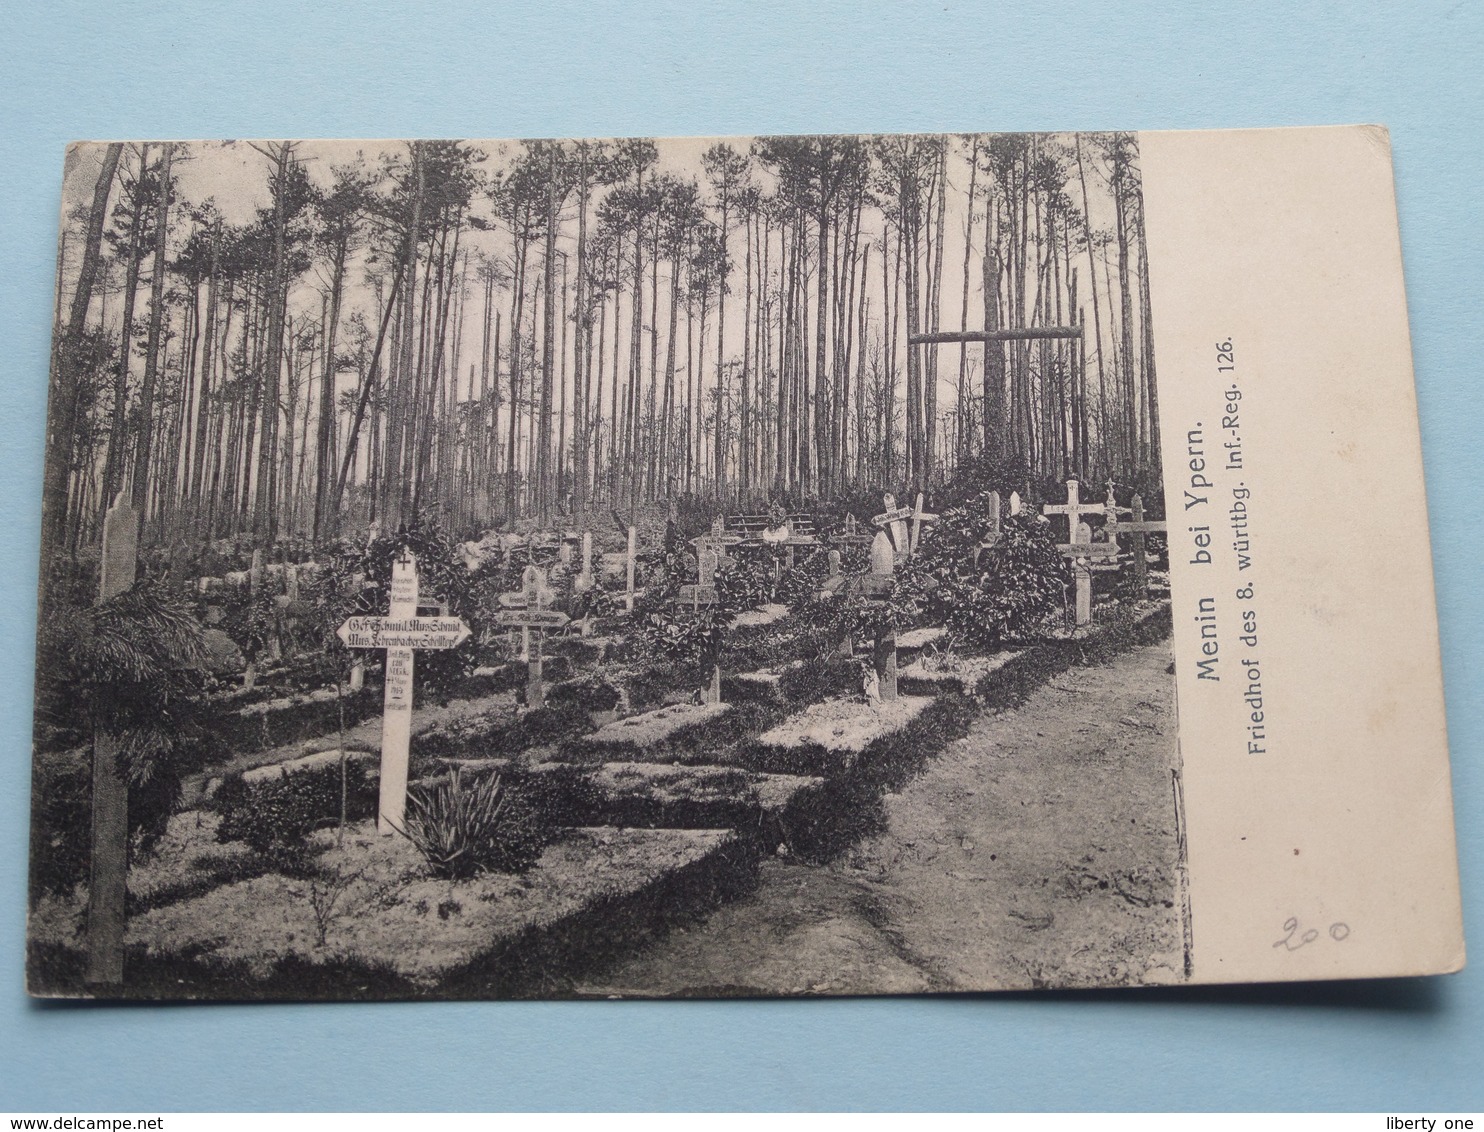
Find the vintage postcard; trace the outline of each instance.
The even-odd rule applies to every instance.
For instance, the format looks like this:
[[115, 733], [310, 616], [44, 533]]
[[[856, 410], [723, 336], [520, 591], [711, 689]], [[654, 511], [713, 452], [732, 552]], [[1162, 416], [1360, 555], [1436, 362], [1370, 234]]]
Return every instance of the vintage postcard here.
[[494, 141], [227, 141], [75, 143], [64, 166], [42, 526], [27, 972], [32, 995], [148, 999], [312, 999], [836, 995], [1326, 979], [1448, 973], [1464, 961], [1434, 594], [1389, 140], [1381, 127], [1246, 131]]

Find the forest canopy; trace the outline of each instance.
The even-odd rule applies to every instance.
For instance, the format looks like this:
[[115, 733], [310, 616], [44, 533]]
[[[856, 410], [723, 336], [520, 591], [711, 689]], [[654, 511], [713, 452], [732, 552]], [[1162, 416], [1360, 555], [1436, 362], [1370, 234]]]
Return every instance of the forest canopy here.
[[[85, 143], [68, 151], [60, 241], [44, 506], [43, 555], [74, 554], [97, 541], [106, 504], [122, 492], [142, 515], [144, 542], [324, 540], [375, 522], [393, 528], [426, 511], [453, 532], [698, 496], [743, 509], [901, 487], [932, 490], [968, 464], [1017, 469], [1027, 485], [1062, 480], [1158, 484], [1158, 411], [1138, 152], [1134, 134], [766, 136], [725, 140]], [[922, 336], [1039, 330], [997, 341], [916, 342]]]

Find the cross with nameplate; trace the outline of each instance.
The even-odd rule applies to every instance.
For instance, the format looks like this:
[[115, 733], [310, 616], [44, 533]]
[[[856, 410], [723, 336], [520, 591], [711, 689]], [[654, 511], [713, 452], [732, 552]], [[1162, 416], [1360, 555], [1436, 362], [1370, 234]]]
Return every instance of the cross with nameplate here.
[[1048, 516], [1062, 513], [1067, 516], [1070, 541], [1077, 541], [1075, 536], [1084, 515], [1105, 514], [1104, 503], [1082, 503], [1079, 497], [1079, 483], [1075, 480], [1068, 480], [1066, 484], [1067, 500], [1066, 504], [1047, 504], [1042, 506], [1042, 513]]
[[1106, 542], [1093, 542], [1091, 529], [1086, 523], [1077, 523], [1076, 538], [1071, 544], [1059, 544], [1057, 550], [1071, 561], [1075, 582], [1075, 624], [1080, 627], [1091, 623], [1091, 575], [1093, 571], [1103, 572], [1117, 569], [1118, 550], [1116, 541]]
[[404, 548], [393, 563], [387, 616], [351, 616], [337, 630], [337, 635], [349, 649], [385, 649], [383, 723], [377, 829], [382, 836], [401, 830], [404, 818], [409, 762], [415, 650], [455, 648], [469, 636], [469, 627], [459, 617], [418, 617], [419, 584], [415, 556]]
[[908, 507], [897, 507], [895, 495], [888, 492], [883, 495], [884, 512], [872, 517], [872, 523], [879, 529], [888, 532], [898, 560], [903, 560], [910, 555], [909, 535], [906, 521], [913, 517], [913, 509]]
[[546, 571], [531, 564], [522, 572], [522, 591], [499, 595], [499, 601], [503, 608], [496, 618], [496, 624], [521, 629], [526, 647], [527, 674], [526, 707], [535, 708], [544, 704], [542, 639], [546, 630], [563, 628], [569, 621], [568, 613], [545, 608], [555, 596], [546, 583]]

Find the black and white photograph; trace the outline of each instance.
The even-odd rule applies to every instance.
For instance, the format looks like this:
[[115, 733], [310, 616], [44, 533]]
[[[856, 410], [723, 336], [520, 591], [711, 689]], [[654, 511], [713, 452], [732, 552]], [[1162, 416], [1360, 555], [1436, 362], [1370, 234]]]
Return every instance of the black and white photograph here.
[[219, 1000], [569, 998], [845, 995], [1172, 984], [1192, 975], [1153, 308], [1137, 135], [989, 133], [661, 140], [79, 142], [65, 156], [47, 435], [34, 742], [27, 980], [33, 996]]

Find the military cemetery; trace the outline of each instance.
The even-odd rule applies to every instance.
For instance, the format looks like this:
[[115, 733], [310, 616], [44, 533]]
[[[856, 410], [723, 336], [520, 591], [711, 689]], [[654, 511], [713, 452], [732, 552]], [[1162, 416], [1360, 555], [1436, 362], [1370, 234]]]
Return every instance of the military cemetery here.
[[[37, 993], [135, 998], [406, 998], [825, 993], [1170, 982], [1182, 979], [1168, 577], [1135, 145], [1127, 134], [751, 140], [688, 155], [662, 142], [392, 143], [374, 160], [303, 142], [247, 146], [253, 210], [219, 206], [241, 154], [185, 143], [94, 147], [68, 185], [80, 204], [62, 272], [54, 401], [66, 447], [49, 466], [31, 871], [30, 982]], [[918, 904], [957, 918], [916, 966], [885, 956], [885, 921]], [[802, 890], [836, 895], [784, 913]]]

